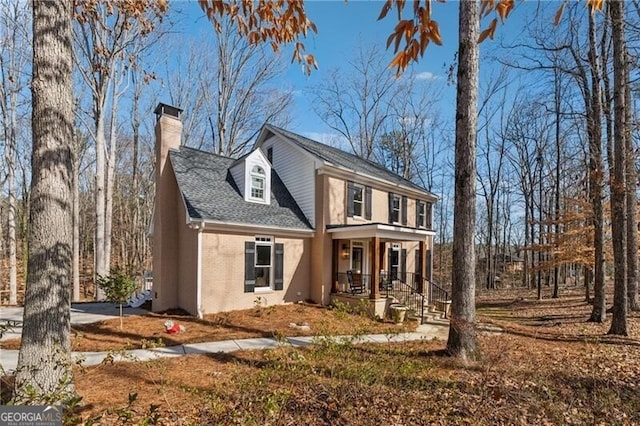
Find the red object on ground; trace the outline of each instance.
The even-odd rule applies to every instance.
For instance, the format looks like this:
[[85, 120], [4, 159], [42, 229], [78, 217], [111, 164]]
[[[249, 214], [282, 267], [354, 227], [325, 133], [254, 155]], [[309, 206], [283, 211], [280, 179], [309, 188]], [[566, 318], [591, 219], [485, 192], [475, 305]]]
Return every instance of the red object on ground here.
[[166, 332], [170, 334], [177, 334], [181, 332], [179, 324], [175, 323], [172, 327], [166, 329]]

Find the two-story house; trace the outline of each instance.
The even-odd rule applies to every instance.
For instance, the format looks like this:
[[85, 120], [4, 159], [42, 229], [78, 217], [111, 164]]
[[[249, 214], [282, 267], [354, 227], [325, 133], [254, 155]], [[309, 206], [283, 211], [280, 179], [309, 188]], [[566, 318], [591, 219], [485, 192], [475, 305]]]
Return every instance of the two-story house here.
[[153, 245], [153, 287], [152, 308], [155, 312], [178, 307], [200, 317], [204, 314], [253, 307], [255, 302], [278, 304], [309, 300], [323, 304], [329, 304], [333, 295], [345, 295], [370, 301], [380, 315], [388, 304], [389, 288], [408, 285], [412, 292], [425, 292], [431, 276], [431, 251], [433, 246], [432, 207], [437, 198], [424, 189], [370, 161], [268, 124], [264, 125], [251, 152], [236, 160], [181, 146], [180, 110], [160, 103], [156, 110], [156, 197], [152, 231]]

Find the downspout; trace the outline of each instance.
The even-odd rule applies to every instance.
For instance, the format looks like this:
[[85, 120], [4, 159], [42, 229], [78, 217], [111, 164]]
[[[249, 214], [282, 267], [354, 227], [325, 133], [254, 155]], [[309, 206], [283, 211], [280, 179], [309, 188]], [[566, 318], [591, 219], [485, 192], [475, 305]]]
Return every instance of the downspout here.
[[203, 220], [200, 223], [196, 225], [197, 233], [197, 250], [196, 281], [196, 299], [197, 315], [199, 319], [203, 319], [202, 298], [202, 236], [205, 224]]

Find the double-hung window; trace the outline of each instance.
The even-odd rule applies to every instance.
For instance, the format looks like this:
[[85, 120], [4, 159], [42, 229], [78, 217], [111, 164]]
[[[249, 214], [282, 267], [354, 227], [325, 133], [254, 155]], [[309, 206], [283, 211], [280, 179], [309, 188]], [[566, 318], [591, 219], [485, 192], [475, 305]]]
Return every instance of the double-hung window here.
[[395, 194], [390, 192], [389, 194], [389, 223], [394, 224], [398, 224], [407, 225], [407, 196]]
[[367, 220], [371, 220], [371, 210], [372, 188], [361, 184], [349, 181], [347, 184], [347, 217], [353, 217], [362, 218]]
[[273, 254], [273, 243], [271, 237], [255, 237], [255, 281], [256, 279], [255, 287], [271, 287], [271, 274]]
[[264, 291], [275, 290], [283, 290], [284, 286], [284, 243], [274, 243], [274, 238], [270, 236], [256, 236], [252, 241], [245, 241], [245, 273], [244, 292]]
[[392, 197], [391, 206], [391, 222], [396, 223], [400, 222], [401, 202], [401, 197], [397, 195], [394, 194]]
[[353, 201], [353, 215], [359, 217], [364, 217], [364, 187], [360, 185], [354, 184]]
[[426, 209], [426, 203], [423, 201], [417, 201], [416, 222], [416, 227], [420, 228], [425, 227], [425, 221], [426, 215], [425, 217]]
[[254, 200], [265, 201], [265, 189], [266, 175], [264, 170], [262, 167], [255, 165], [251, 170], [251, 177], [250, 198]]

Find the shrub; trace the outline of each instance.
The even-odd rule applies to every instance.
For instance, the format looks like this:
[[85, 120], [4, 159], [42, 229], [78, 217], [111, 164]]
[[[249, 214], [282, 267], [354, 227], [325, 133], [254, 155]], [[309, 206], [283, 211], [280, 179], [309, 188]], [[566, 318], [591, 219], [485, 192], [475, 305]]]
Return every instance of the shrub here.
[[110, 275], [105, 276], [99, 275], [96, 283], [99, 288], [103, 290], [107, 301], [119, 304], [120, 316], [120, 329], [123, 329], [123, 316], [122, 309], [123, 305], [136, 290], [137, 286], [134, 279], [124, 273], [118, 268], [112, 269]]

